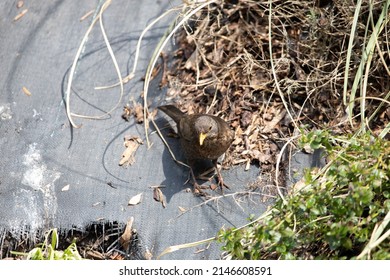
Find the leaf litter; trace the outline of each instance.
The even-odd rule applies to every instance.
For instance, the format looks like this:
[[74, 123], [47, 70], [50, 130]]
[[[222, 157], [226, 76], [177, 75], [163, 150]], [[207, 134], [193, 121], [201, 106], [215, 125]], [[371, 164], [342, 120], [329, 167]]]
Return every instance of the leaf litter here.
[[120, 166], [125, 165], [131, 165], [135, 163], [135, 154], [139, 146], [143, 144], [143, 142], [140, 137], [136, 136], [126, 136], [124, 139], [124, 145], [126, 149], [125, 150], [122, 154], [122, 157], [119, 163]]
[[130, 198], [129, 202], [128, 203], [129, 206], [133, 206], [141, 203], [143, 194], [142, 192]]
[[161, 188], [159, 187], [153, 187], [153, 199], [156, 201], [161, 203], [164, 209], [165, 207], [166, 209], [166, 201], [165, 196], [161, 190]]
[[[254, 164], [259, 165], [267, 183], [281, 180], [274, 177], [278, 155], [281, 147], [288, 139], [298, 133], [301, 126], [309, 130], [329, 128], [336, 133], [348, 133], [353, 131], [353, 127], [345, 119], [346, 105], [342, 103], [341, 93], [343, 92], [345, 63], [347, 48], [345, 41], [350, 35], [350, 22], [354, 15], [354, 9], [343, 1], [272, 1], [272, 18], [269, 17], [270, 3], [265, 1], [215, 1], [194, 15], [176, 36], [177, 49], [171, 56], [173, 61], [165, 73], [168, 84], [167, 99], [176, 104], [183, 111], [189, 114], [198, 113], [207, 113], [220, 116], [230, 124], [235, 133], [235, 140], [225, 156], [223, 168], [244, 163], [246, 171]], [[390, 89], [390, 80], [383, 75], [385, 66], [376, 55], [377, 66], [371, 70], [370, 96], [384, 96]], [[349, 83], [353, 83], [354, 74], [358, 68], [362, 49], [355, 49], [350, 69]], [[372, 122], [372, 128], [382, 127], [390, 121], [388, 115], [382, 113], [377, 121]], [[364, 41], [366, 26], [358, 26], [356, 33], [357, 40]], [[361, 18], [367, 18], [370, 5], [368, 1], [363, 1]], [[373, 113], [380, 102], [373, 100], [365, 107], [368, 113]], [[384, 54], [388, 48], [385, 35], [377, 40]], [[372, 6], [374, 17], [378, 17], [382, 7], [380, 1]], [[189, 1], [188, 8], [193, 10], [194, 1]], [[352, 124], [356, 125], [358, 121], [355, 117]]]

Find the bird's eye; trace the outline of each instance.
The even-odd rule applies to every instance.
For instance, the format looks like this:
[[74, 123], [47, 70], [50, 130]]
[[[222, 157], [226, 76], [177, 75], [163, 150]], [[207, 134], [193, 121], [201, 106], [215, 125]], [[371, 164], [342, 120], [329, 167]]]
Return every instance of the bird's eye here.
[[212, 127], [211, 124], [208, 128], [208, 131], [211, 131]]

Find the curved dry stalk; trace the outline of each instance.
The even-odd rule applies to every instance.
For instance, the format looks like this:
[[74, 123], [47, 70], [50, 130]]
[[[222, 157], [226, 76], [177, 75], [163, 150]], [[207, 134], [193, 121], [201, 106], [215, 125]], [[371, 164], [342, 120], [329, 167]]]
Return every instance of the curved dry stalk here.
[[164, 137], [161, 132], [161, 131], [153, 119], [151, 119], [151, 121], [155, 128], [157, 133], [167, 148], [171, 156], [175, 162], [184, 166], [188, 168], [190, 168], [190, 166], [186, 164], [181, 161], [177, 160], [172, 150]]
[[69, 76], [66, 93], [66, 98], [65, 102], [66, 107], [66, 111], [69, 121], [73, 127], [78, 128], [82, 125], [76, 125], [72, 117], [86, 118], [91, 119], [100, 119], [108, 115], [117, 108], [122, 98], [124, 90], [123, 89], [123, 82], [120, 83], [121, 87], [120, 96], [117, 102], [114, 107], [107, 112], [102, 115], [96, 116], [87, 116], [79, 114], [72, 113], [70, 109], [70, 97], [73, 80], [75, 69], [83, 48], [84, 47], [89, 35], [97, 21], [99, 20], [100, 26], [104, 40], [110, 55], [113, 62], [119, 78], [122, 82], [118, 64], [110, 44], [105, 31], [102, 17], [103, 13], [108, 7], [111, 3], [111, 0], [107, 0], [102, 6], [97, 16], [92, 22], [83, 38], [74, 60], [70, 71]]
[[81, 126], [77, 126], [74, 122], [70, 110], [70, 94], [72, 86], [73, 78], [76, 66], [82, 50], [84, 46], [93, 27], [97, 21], [99, 16], [98, 16], [96, 17], [95, 17], [85, 34], [76, 53], [72, 66], [70, 70], [69, 75], [67, 87], [65, 95], [66, 95], [65, 100], [66, 111], [68, 119], [72, 126], [76, 128], [78, 128]]
[[171, 38], [181, 26], [183, 26], [186, 21], [192, 16], [200, 10], [206, 6], [216, 1], [217, 0], [210, 0], [200, 5], [186, 14], [185, 14], [183, 18], [173, 29], [166, 37], [163, 42], [160, 43], [151, 62], [148, 67], [145, 77], [143, 97], [144, 101], [144, 127], [147, 145], [149, 149], [150, 143], [148, 133], [148, 123], [147, 119], [149, 114], [147, 102], [149, 86], [151, 79], [152, 74], [152, 70], [154, 69], [160, 54], [168, 42]]
[[[381, 101], [389, 104], [390, 106], [390, 101], [379, 97], [375, 97], [366, 96], [362, 97], [359, 97], [349, 102], [350, 103], [354, 102], [358, 100], [365, 99], [372, 99]], [[388, 95], [390, 93], [389, 91]]]
[[358, 21], [358, 15], [359, 17], [362, 1], [363, 0], [358, 0], [356, 5], [355, 8], [355, 13], [353, 19], [349, 40], [347, 51], [346, 62], [345, 66], [344, 79], [343, 98], [343, 102], [345, 106], [347, 103], [347, 92], [349, 77], [349, 70], [352, 53], [352, 50], [354, 45], [356, 30], [357, 25]]
[[[320, 82], [321, 84], [320, 86], [312, 89], [307, 92], [307, 96], [302, 104], [300, 109], [298, 113], [297, 114], [297, 119], [300, 119], [300, 117], [306, 105], [306, 103], [311, 101], [311, 96], [317, 92], [321, 87], [325, 87], [328, 84], [332, 83], [332, 79], [329, 79], [329, 77], [324, 77], [324, 78], [312, 80], [312, 82]], [[338, 68], [342, 63], [342, 61], [338, 61], [338, 63], [337, 65], [330, 74], [331, 77], [334, 77], [335, 80], [339, 74], [337, 74], [338, 72]], [[306, 84], [308, 84], [308, 80], [307, 79]]]
[[361, 259], [366, 255], [370, 254], [371, 250], [378, 246], [381, 243], [387, 238], [390, 236], [390, 229], [385, 232], [381, 237], [381, 235], [383, 231], [388, 225], [390, 221], [390, 211], [389, 211], [381, 223], [376, 225], [373, 231], [369, 242], [365, 247], [362, 252], [358, 255], [357, 259]]
[[276, 74], [274, 62], [273, 58], [272, 43], [272, 1], [270, 1], [269, 4], [268, 28], [269, 32], [268, 33], [269, 46], [270, 60], [272, 72], [277, 90], [284, 106], [290, 118], [294, 124], [295, 127], [298, 128], [298, 126], [290, 111], [287, 103], [285, 99], [284, 94], [281, 89], [279, 83], [278, 78]]
[[112, 49], [107, 36], [103, 25], [102, 16], [100, 16], [99, 19], [101, 29], [103, 37], [109, 53], [113, 62], [119, 80], [120, 90], [120, 96], [117, 102], [114, 107], [104, 114], [99, 116], [86, 116], [73, 114], [71, 115], [76, 116], [82, 118], [96, 119], [100, 119], [109, 114], [118, 107], [120, 103], [123, 96], [124, 91], [124, 87], [123, 82], [121, 78], [121, 75], [118, 63]]
[[[365, 97], [361, 97], [355, 98], [356, 99], [350, 101], [348, 104], [354, 102], [358, 100], [365, 99], [369, 99], [378, 100], [382, 102], [377, 108], [373, 114], [367, 119], [365, 120], [369, 123], [379, 110], [382, 107], [383, 103], [386, 103], [390, 105], [390, 101], [389, 100], [377, 97], [371, 97], [363, 96]], [[390, 124], [387, 124], [386, 126], [379, 135], [379, 137], [383, 138], [390, 130]], [[362, 132], [362, 127], [355, 133], [357, 134]], [[389, 91], [386, 96], [385, 98], [389, 98], [390, 96], [390, 91]]]
[[[387, 65], [386, 61], [384, 57], [383, 52], [380, 47], [378, 42], [378, 38], [375, 38], [375, 43], [377, 50], [379, 56], [383, 66], [384, 67], [386, 71], [388, 76], [390, 77], [390, 70], [388, 66]], [[371, 15], [371, 25], [373, 30], [375, 30], [375, 26], [373, 21], [373, 17]], [[377, 32], [374, 32], [374, 36], [377, 36], [376, 33]], [[387, 26], [387, 24], [386, 23], [385, 26], [385, 30]], [[372, 10], [370, 10], [370, 13], [372, 13]], [[386, 35], [387, 37], [387, 33], [386, 31]], [[389, 21], [389, 20], [390, 19], [386, 20]]]
[[[382, 32], [388, 21], [388, 19], [384, 20], [386, 17], [387, 11], [390, 6], [390, 1], [387, 1], [384, 6], [371, 35], [367, 43], [364, 48], [364, 50], [362, 53], [361, 60], [355, 76], [353, 84], [351, 90], [351, 94], [349, 100], [353, 102], [348, 102], [347, 111], [348, 116], [350, 119], [350, 123], [352, 126], [352, 119], [351, 121], [352, 111], [354, 107], [354, 102], [357, 90], [359, 85], [362, 81], [363, 72], [363, 68], [365, 67], [369, 68], [369, 64], [367, 61], [371, 62], [372, 55], [376, 45], [375, 41], [377, 40], [379, 34]], [[365, 94], [366, 89], [363, 87], [363, 94]], [[363, 114], [363, 108], [361, 108], [361, 114]], [[367, 80], [367, 73], [365, 78]], [[364, 104], [360, 105], [364, 107]], [[368, 72], [368, 70], [365, 71]]]
[[[198, 241], [189, 243], [182, 244], [178, 245], [170, 246], [163, 251], [157, 258], [157, 260], [161, 258], [163, 256], [169, 253], [182, 249], [189, 248], [216, 241], [218, 240], [219, 236], [214, 236], [216, 237], [213, 237]], [[241, 230], [241, 229], [251, 225], [263, 219], [272, 214], [273, 210], [271, 209], [265, 212], [256, 219], [240, 227], [234, 229], [233, 232], [235, 232]]]
[[[177, 10], [178, 9], [169, 9], [157, 18], [150, 23], [142, 32], [139, 38], [137, 43], [135, 56], [134, 61], [133, 69], [131, 73], [121, 79], [124, 84], [130, 81], [135, 75], [136, 70], [138, 62], [141, 45], [143, 39], [147, 31], [158, 22], [170, 13]], [[112, 85], [95, 87], [96, 90], [106, 89], [118, 86], [121, 83], [117, 83]]]
[[279, 179], [279, 168], [280, 164], [284, 151], [289, 144], [294, 140], [300, 136], [301, 135], [298, 135], [291, 137], [283, 146], [278, 156], [276, 163], [275, 182], [277, 190], [278, 193], [283, 202], [283, 204], [286, 204], [287, 202], [283, 195], [278, 182], [279, 182], [278, 177]]

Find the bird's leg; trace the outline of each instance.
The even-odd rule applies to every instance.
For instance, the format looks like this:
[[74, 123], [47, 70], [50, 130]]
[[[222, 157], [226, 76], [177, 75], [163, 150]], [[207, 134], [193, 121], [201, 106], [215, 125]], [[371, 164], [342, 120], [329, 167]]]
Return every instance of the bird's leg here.
[[[211, 180], [215, 175], [215, 168], [214, 166], [206, 170], [199, 175], [198, 174], [198, 178], [203, 180], [207, 180], [211, 181]], [[212, 175], [211, 172], [213, 173]], [[210, 173], [211, 175], [210, 177]]]
[[198, 184], [194, 173], [192, 167], [190, 167], [190, 173], [193, 180], [194, 192], [194, 193], [199, 195], [202, 196], [207, 196], [207, 192], [206, 194], [202, 189], [205, 187], [201, 187], [203, 186]]
[[215, 169], [217, 174], [218, 184], [223, 192], [224, 187], [228, 189], [230, 189], [228, 185], [225, 184], [219, 169], [218, 166], [217, 159], [213, 160], [212, 161], [213, 165], [214, 163]]

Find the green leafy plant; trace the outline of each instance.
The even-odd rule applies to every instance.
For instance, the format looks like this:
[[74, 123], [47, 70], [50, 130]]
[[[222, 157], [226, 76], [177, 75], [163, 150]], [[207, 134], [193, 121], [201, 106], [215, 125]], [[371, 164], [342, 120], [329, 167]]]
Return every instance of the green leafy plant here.
[[390, 242], [382, 242], [390, 236], [390, 142], [373, 136], [369, 134], [364, 134], [358, 137], [332, 137], [328, 131], [316, 131], [301, 137], [300, 147], [323, 148], [327, 155], [328, 163], [322, 170], [307, 170], [303, 180], [294, 186], [286, 198], [285, 202], [278, 200], [274, 206], [263, 216], [242, 229], [230, 229], [220, 231], [219, 241], [224, 243], [223, 250], [227, 253], [227, 258], [238, 259], [369, 259], [390, 259]]
[[25, 256], [27, 260], [81, 260], [82, 258], [79, 253], [75, 242], [72, 242], [64, 251], [56, 250], [58, 243], [58, 236], [57, 229], [50, 229], [45, 235], [45, 239], [43, 243], [29, 252], [27, 253], [16, 252], [12, 252], [13, 254], [18, 255]]

